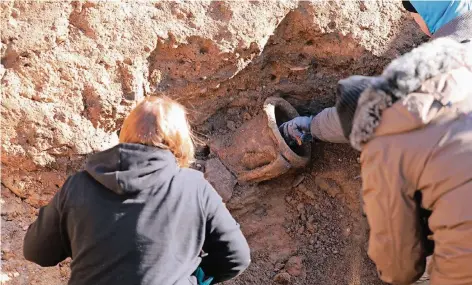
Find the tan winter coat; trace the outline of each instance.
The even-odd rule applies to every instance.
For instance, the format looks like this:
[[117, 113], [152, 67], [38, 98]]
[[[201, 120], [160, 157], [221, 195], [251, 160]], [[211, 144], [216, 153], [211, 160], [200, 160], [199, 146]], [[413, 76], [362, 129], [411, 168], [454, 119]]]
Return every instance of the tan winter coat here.
[[418, 215], [419, 206], [414, 200], [415, 192], [420, 191], [422, 195], [421, 207], [432, 211], [429, 221], [429, 227], [433, 233], [429, 238], [433, 240], [435, 245], [431, 268], [431, 285], [472, 285], [472, 279], [472, 46], [447, 39], [437, 39], [418, 48], [394, 61], [387, 67], [382, 76], [386, 81], [385, 85], [371, 87], [361, 94], [355, 116], [350, 141], [353, 146], [361, 151], [364, 208], [371, 229], [368, 254], [375, 263], [382, 281], [393, 284], [411, 284], [421, 276], [425, 269], [425, 251]]

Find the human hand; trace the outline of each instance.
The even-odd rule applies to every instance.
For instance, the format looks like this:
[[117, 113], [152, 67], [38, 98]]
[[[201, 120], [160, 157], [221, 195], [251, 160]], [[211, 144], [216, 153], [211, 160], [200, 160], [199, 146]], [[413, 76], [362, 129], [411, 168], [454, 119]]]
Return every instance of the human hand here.
[[311, 142], [311, 136], [310, 127], [312, 119], [312, 116], [309, 117], [305, 116], [300, 116], [286, 122], [279, 126], [279, 130], [281, 134], [289, 145], [302, 145], [307, 139]]

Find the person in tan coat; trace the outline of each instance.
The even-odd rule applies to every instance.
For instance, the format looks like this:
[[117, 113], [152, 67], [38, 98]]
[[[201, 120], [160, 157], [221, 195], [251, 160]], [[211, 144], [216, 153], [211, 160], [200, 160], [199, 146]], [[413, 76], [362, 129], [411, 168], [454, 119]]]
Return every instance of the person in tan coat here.
[[[425, 227], [421, 226], [420, 207], [432, 211], [428, 224], [432, 234], [426, 237], [434, 242], [434, 250], [430, 271], [432, 285], [461, 285], [472, 284], [472, 70], [472, 47], [470, 43], [461, 44], [452, 40], [440, 39], [424, 45], [394, 61], [386, 68], [379, 81], [361, 93], [352, 120], [352, 129], [347, 131], [349, 123], [342, 123], [344, 132], [349, 134], [351, 145], [361, 151], [362, 191], [365, 212], [371, 229], [368, 254], [376, 264], [381, 280], [393, 284], [409, 284], [417, 280], [424, 272], [427, 242], [425, 238]], [[355, 105], [355, 96], [351, 96], [346, 104]], [[340, 98], [338, 105], [347, 100]]]
[[[339, 82], [337, 91], [339, 98], [335, 107], [327, 108], [314, 117], [298, 117], [282, 125], [281, 132], [288, 142], [300, 141], [301, 135], [309, 134], [319, 140], [338, 143], [350, 143], [361, 152], [364, 208], [371, 228], [368, 253], [376, 264], [381, 279], [392, 284], [412, 284], [425, 272], [425, 257], [429, 256], [428, 272], [420, 279], [428, 279], [431, 272], [431, 285], [453, 284], [472, 284], [472, 209], [467, 208], [472, 199], [472, 118], [470, 114], [472, 95], [471, 47], [472, 29], [472, 11], [465, 12], [449, 22], [438, 25], [424, 11], [431, 7], [418, 5], [418, 0], [410, 8], [422, 17], [415, 17], [422, 30], [428, 29], [433, 41], [394, 61], [380, 77], [352, 76]], [[464, 7], [465, 1], [458, 4]]]
[[[431, 285], [472, 285], [472, 43], [443, 38], [424, 44], [392, 62], [384, 71], [382, 75], [374, 78], [357, 76], [345, 80], [359, 84], [346, 84], [340, 87], [338, 100], [336, 106], [343, 134], [355, 149], [361, 151], [362, 194], [365, 212], [370, 226], [370, 233], [368, 254], [376, 264], [380, 278], [389, 284], [412, 284], [425, 272], [426, 257], [433, 253], [430, 269]], [[426, 210], [431, 213], [428, 219], [422, 214]]]

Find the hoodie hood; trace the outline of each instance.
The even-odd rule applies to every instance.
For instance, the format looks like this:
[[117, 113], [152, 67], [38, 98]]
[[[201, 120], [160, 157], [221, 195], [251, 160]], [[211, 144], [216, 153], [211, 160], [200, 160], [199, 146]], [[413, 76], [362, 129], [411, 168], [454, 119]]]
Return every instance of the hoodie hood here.
[[170, 151], [154, 147], [137, 144], [118, 144], [118, 145], [105, 151], [94, 154], [87, 160], [85, 169], [94, 179], [107, 188], [120, 195], [130, 194], [134, 194], [154, 187], [158, 187], [168, 181], [179, 169], [174, 156]]
[[[460, 43], [454, 40], [446, 38], [441, 38], [424, 44], [410, 52], [395, 60], [385, 69], [381, 77], [383, 78], [365, 90], [360, 96], [354, 117], [350, 141], [354, 148], [361, 151], [363, 146], [375, 136], [390, 135], [413, 130], [422, 127], [449, 110], [456, 109], [462, 111], [471, 109], [472, 93], [470, 86], [472, 79], [472, 43]], [[453, 106], [453, 108], [442, 108]]]

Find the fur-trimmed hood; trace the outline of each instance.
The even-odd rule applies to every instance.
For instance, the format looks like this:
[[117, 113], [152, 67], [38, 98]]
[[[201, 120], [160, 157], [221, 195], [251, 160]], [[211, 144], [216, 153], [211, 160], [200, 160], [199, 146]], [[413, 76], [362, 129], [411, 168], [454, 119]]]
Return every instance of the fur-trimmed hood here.
[[[352, 131], [350, 135], [350, 142], [355, 149], [361, 151], [363, 146], [375, 136], [386, 135], [410, 131], [422, 127], [450, 109], [442, 107], [453, 106], [463, 110], [472, 111], [472, 43], [460, 43], [451, 39], [441, 38], [424, 44], [390, 63], [384, 71], [379, 82], [365, 90], [360, 96], [354, 117]], [[470, 102], [470, 104], [455, 104], [456, 102]]]

